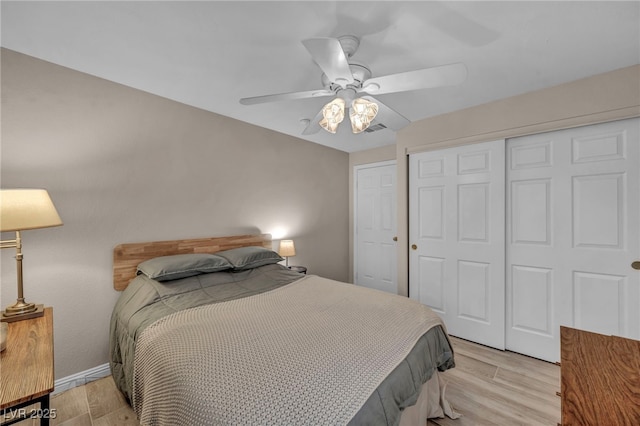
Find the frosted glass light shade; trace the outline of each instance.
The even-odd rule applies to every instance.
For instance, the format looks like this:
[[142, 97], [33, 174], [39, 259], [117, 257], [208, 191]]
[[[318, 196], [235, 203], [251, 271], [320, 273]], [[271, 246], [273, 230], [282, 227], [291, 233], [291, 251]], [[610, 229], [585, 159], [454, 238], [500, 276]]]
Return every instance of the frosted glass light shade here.
[[283, 257], [287, 257], [294, 256], [296, 255], [295, 248], [295, 246], [293, 240], [281, 240], [280, 243], [279, 250], [278, 254]]
[[336, 133], [337, 129], [339, 123], [343, 121], [344, 117], [345, 101], [340, 98], [336, 98], [330, 102], [325, 105], [322, 110], [323, 118], [319, 123], [322, 128], [331, 133]]
[[46, 190], [42, 189], [4, 189], [0, 191], [0, 231], [16, 231], [59, 226], [63, 224], [53, 203]]
[[350, 118], [353, 133], [359, 133], [365, 130], [376, 116], [378, 112], [378, 105], [375, 103], [361, 98], [357, 98], [352, 103], [350, 110]]

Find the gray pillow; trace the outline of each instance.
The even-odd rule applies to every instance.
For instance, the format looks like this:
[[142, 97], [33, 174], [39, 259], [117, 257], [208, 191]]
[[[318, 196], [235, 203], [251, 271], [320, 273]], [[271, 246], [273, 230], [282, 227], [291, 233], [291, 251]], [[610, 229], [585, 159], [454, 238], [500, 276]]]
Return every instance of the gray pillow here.
[[137, 268], [137, 274], [143, 274], [152, 279], [159, 281], [169, 281], [196, 275], [232, 269], [233, 265], [224, 258], [213, 254], [197, 253], [185, 254], [157, 257], [140, 263]]
[[232, 264], [235, 271], [238, 271], [250, 269], [270, 264], [278, 263], [284, 259], [275, 252], [266, 248], [257, 246], [251, 246], [249, 247], [244, 247], [218, 252], [216, 254], [225, 258]]

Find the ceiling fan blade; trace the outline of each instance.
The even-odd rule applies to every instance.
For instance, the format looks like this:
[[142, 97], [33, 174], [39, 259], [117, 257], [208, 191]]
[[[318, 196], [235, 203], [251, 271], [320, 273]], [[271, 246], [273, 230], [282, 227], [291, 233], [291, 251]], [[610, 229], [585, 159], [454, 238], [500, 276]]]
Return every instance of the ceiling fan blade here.
[[309, 123], [302, 133], [304, 135], [309, 135], [314, 134], [320, 131], [322, 127], [318, 124], [323, 117], [323, 113], [321, 108], [319, 111], [313, 119], [311, 119]]
[[322, 97], [334, 95], [334, 92], [324, 89], [319, 89], [310, 91], [284, 93], [260, 96], [244, 98], [240, 99], [240, 103], [243, 105], [251, 105], [271, 102], [302, 99], [318, 97]]
[[316, 63], [321, 69], [330, 81], [343, 85], [354, 83], [353, 75], [350, 69], [348, 61], [341, 44], [338, 39], [332, 38], [315, 38], [301, 41], [313, 58]]
[[454, 64], [444, 65], [435, 67], [371, 78], [365, 81], [362, 88], [357, 91], [373, 94], [382, 94], [447, 86], [456, 85], [465, 81], [467, 74], [467, 69], [465, 65], [461, 63]]
[[371, 96], [362, 96], [362, 98], [375, 103], [378, 105], [378, 113], [376, 116], [375, 121], [384, 124], [388, 128], [397, 131], [410, 124], [410, 120], [409, 120], [391, 108], [381, 102], [377, 99]]

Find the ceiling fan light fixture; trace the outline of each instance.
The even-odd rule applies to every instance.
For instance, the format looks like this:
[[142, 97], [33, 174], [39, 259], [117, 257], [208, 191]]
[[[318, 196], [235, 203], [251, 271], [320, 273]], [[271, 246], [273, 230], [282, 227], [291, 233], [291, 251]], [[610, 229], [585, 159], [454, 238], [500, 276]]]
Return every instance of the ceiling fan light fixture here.
[[325, 118], [324, 118], [319, 121], [319, 125], [325, 130], [330, 133], [335, 134], [337, 130], [338, 124], [338, 123], [331, 121], [330, 121]]
[[[322, 89], [257, 96], [239, 99], [242, 105], [250, 105], [271, 102], [333, 96], [336, 98], [317, 111], [309, 122], [304, 122], [303, 135], [313, 135], [322, 129], [333, 134], [337, 133], [338, 125], [344, 120], [345, 108], [350, 109], [349, 114], [353, 133], [372, 132], [386, 127], [395, 132], [408, 125], [411, 121], [396, 111], [370, 95], [380, 95], [458, 85], [465, 81], [467, 74], [467, 68], [462, 62], [373, 77], [370, 69], [365, 65], [350, 61], [361, 42], [357, 36], [348, 35], [337, 38], [313, 38], [301, 41], [304, 46], [322, 72], [321, 77]], [[373, 125], [374, 117], [379, 120]], [[359, 99], [355, 99], [358, 94], [363, 97]]]
[[330, 102], [325, 105], [322, 110], [323, 118], [319, 123], [322, 128], [331, 133], [336, 133], [339, 123], [343, 121], [344, 117], [345, 101], [340, 98], [336, 98]]
[[369, 127], [369, 126], [378, 113], [378, 105], [375, 103], [362, 98], [357, 98], [352, 103], [350, 110], [350, 119], [352, 126], [352, 130], [354, 134], [360, 133]]

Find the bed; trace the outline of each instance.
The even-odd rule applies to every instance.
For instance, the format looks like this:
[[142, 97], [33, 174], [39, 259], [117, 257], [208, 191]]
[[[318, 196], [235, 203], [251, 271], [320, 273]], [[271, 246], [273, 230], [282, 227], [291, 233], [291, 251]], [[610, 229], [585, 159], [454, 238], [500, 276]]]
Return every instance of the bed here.
[[127, 399], [144, 425], [197, 424], [275, 424], [424, 425], [428, 417], [458, 417], [446, 400], [441, 372], [454, 367], [454, 355], [443, 322], [429, 308], [410, 299], [311, 275], [303, 275], [280, 264], [283, 259], [271, 250], [271, 235], [261, 234], [119, 245], [114, 250], [114, 288], [122, 292], [114, 308], [110, 326], [110, 368], [116, 385]]

